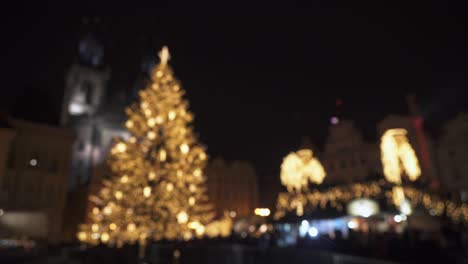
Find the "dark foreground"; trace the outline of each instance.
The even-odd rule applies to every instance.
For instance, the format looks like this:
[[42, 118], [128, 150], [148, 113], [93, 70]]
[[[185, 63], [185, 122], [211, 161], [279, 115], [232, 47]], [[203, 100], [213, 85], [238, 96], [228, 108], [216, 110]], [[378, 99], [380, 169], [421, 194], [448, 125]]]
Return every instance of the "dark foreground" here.
[[197, 263], [210, 264], [274, 264], [278, 263], [297, 264], [307, 263], [322, 264], [366, 264], [419, 263], [467, 263], [466, 260], [460, 259], [455, 262], [451, 262], [448, 255], [441, 254], [435, 255], [430, 252], [419, 252], [411, 250], [412, 254], [407, 251], [393, 252], [402, 256], [401, 260], [394, 259], [393, 261], [379, 260], [379, 256], [371, 257], [353, 256], [349, 254], [307, 247], [282, 247], [226, 243], [172, 244], [154, 244], [147, 247], [144, 258], [138, 257], [138, 247], [130, 246], [120, 249], [110, 248], [103, 246], [91, 248], [83, 248], [79, 246], [72, 246], [48, 249], [40, 252], [30, 252], [26, 253], [18, 251], [0, 252], [0, 264], [13, 263], [36, 264], [50, 263], [55, 264], [104, 264], [108, 263], [117, 264], [143, 263], [152, 264], [185, 264], [193, 264]]

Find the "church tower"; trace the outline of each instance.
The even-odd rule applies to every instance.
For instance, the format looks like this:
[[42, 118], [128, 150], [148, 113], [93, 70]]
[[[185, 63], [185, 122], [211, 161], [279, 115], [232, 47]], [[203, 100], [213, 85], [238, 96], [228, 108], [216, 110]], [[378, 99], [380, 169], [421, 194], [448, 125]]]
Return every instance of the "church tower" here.
[[[96, 162], [96, 153], [100, 153], [99, 142], [96, 142], [97, 136], [97, 126], [99, 118], [98, 113], [103, 104], [105, 92], [110, 76], [110, 71], [104, 67], [104, 48], [97, 38], [94, 34], [87, 33], [78, 43], [78, 57], [68, 70], [65, 77], [65, 87], [61, 119], [61, 124], [74, 130], [76, 135], [76, 140], [73, 147], [72, 170], [69, 181], [69, 188], [74, 188], [88, 183]], [[91, 20], [87, 19], [83, 21], [83, 26], [89, 26]], [[96, 20], [92, 26], [96, 26], [97, 20]]]

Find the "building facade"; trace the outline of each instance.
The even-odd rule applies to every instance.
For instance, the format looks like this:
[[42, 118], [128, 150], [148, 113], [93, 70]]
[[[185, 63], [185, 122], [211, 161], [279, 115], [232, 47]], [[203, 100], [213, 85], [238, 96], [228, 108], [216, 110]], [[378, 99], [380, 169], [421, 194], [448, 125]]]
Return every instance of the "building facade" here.
[[468, 200], [468, 113], [461, 113], [453, 119], [449, 121], [444, 125], [442, 134], [438, 143], [438, 169], [442, 185], [449, 190], [462, 192], [462, 199], [466, 201]]
[[9, 235], [23, 235], [41, 239], [46, 239], [51, 243], [57, 242], [61, 239], [62, 223], [67, 191], [67, 183], [71, 162], [71, 150], [74, 140], [74, 133], [67, 129], [13, 119], [9, 119], [4, 122], [9, 125], [0, 128], [0, 147], [6, 155], [2, 155], [0, 161], [0, 188], [2, 195], [0, 208], [4, 211], [0, 219], [0, 228]]
[[349, 120], [343, 120], [338, 123], [330, 125], [329, 134], [326, 140], [323, 155], [323, 164], [327, 174], [325, 182], [330, 184], [339, 183], [348, 183], [366, 180], [374, 176], [380, 170], [380, 163], [377, 145], [365, 142], [361, 133], [355, 126], [353, 122]]
[[208, 192], [211, 202], [215, 205], [216, 211], [220, 217], [224, 211], [235, 212], [235, 215], [239, 217], [249, 216], [253, 215], [254, 211], [258, 204], [258, 180], [253, 166], [249, 162], [240, 161], [228, 162], [220, 158], [216, 158], [208, 165], [206, 171]]

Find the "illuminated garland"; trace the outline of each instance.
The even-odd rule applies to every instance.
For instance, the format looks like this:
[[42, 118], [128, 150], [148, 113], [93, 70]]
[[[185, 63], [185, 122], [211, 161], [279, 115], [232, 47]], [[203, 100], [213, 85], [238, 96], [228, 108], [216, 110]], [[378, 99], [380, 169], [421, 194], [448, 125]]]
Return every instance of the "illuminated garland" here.
[[[341, 212], [348, 203], [357, 198], [367, 198], [376, 199], [384, 197], [389, 205], [399, 206], [394, 202], [393, 195], [393, 190], [383, 180], [366, 183], [360, 183], [331, 187], [323, 191], [315, 190], [303, 193], [297, 193], [283, 192], [278, 195], [277, 209], [274, 217], [277, 219], [284, 217], [287, 213], [292, 212], [299, 216], [303, 215], [304, 208], [308, 208], [312, 210], [319, 210], [324, 209], [329, 206]], [[449, 200], [444, 199], [436, 195], [430, 194], [412, 187], [401, 187], [405, 195], [413, 206], [420, 206], [427, 210], [431, 215], [440, 216], [445, 215], [455, 222], [468, 223], [468, 205], [464, 203], [460, 204]]]

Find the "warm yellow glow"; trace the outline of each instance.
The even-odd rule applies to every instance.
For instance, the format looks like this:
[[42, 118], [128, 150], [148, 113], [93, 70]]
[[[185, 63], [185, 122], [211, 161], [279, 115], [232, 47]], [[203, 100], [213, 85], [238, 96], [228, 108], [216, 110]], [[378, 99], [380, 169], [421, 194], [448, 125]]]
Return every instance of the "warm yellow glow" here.
[[127, 149], [127, 147], [125, 143], [119, 142], [121, 143], [116, 144], [115, 149], [118, 153], [122, 153], [126, 151]]
[[193, 174], [195, 177], [199, 177], [203, 174], [202, 173], [201, 169], [196, 169]]
[[180, 149], [183, 154], [187, 154], [189, 151], [189, 147], [188, 145], [184, 143], [184, 145], [183, 143], [180, 147]]
[[254, 211], [255, 215], [261, 216], [262, 217], [266, 217], [270, 215], [270, 213], [271, 213], [269, 208], [256, 208]]
[[367, 197], [374, 199], [380, 199], [383, 195], [388, 198], [390, 203], [401, 203], [397, 207], [401, 213], [407, 215], [411, 214], [413, 207], [419, 207], [424, 208], [432, 215], [438, 216], [445, 215], [456, 223], [468, 223], [468, 204], [464, 203], [459, 203], [445, 199], [435, 194], [431, 194], [412, 187], [396, 186], [395, 191], [392, 189], [386, 191], [387, 183], [383, 180], [364, 183], [358, 183], [336, 186], [320, 190], [315, 189], [305, 193], [297, 193], [283, 192], [278, 195], [277, 206], [274, 218], [278, 219], [285, 216], [287, 212], [295, 212], [300, 216], [299, 212], [304, 212], [304, 204], [313, 210], [322, 209], [327, 205], [339, 211], [340, 211], [353, 200], [357, 198]]
[[86, 241], [87, 239], [87, 234], [84, 232], [78, 232], [77, 235], [78, 240], [82, 242]]
[[131, 232], [135, 231], [136, 227], [137, 226], [133, 223], [129, 223], [127, 226], [127, 231]]
[[147, 122], [148, 126], [150, 127], [154, 127], [156, 124], [156, 120], [153, 118], [149, 118]]
[[110, 215], [112, 213], [112, 209], [109, 205], [105, 207], [104, 206], [103, 213], [106, 215]]
[[199, 237], [204, 235], [205, 231], [205, 227], [201, 225], [196, 228], [196, 233], [198, 237], [199, 235]]
[[315, 157], [314, 159], [312, 150], [307, 149], [303, 149], [296, 152], [292, 153], [285, 157], [281, 166], [281, 181], [283, 185], [287, 187], [288, 191], [292, 192], [294, 191], [299, 192], [307, 188], [309, 182], [317, 184], [321, 184], [326, 175], [324, 168], [318, 160]]
[[166, 151], [163, 149], [161, 149], [159, 153], [159, 157], [160, 161], [166, 161], [167, 155]]
[[162, 124], [164, 120], [163, 119], [161, 116], [157, 116], [155, 120], [157, 124]]
[[109, 223], [109, 229], [113, 231], [117, 229], [117, 225], [115, 223], [111, 223], [110, 225]]
[[196, 192], [197, 188], [196, 185], [192, 184], [189, 186], [189, 190], [192, 192]]
[[153, 131], [149, 131], [147, 135], [148, 139], [153, 140], [156, 138], [156, 133]]
[[143, 193], [145, 197], [149, 197], [151, 194], [151, 187], [147, 186], [143, 189]]
[[177, 177], [179, 178], [183, 177], [183, 172], [180, 170], [179, 169], [176, 173]]
[[174, 189], [174, 185], [172, 183], [168, 183], [166, 186], [166, 190], [169, 192], [172, 192]]
[[214, 221], [205, 226], [205, 233], [208, 237], [212, 238], [217, 237], [228, 237], [231, 233], [233, 224], [233, 220], [232, 219], [227, 212], [225, 212], [224, 216], [221, 220]]
[[110, 237], [109, 238], [109, 234], [105, 232], [101, 234], [101, 241], [104, 243], [108, 242]]
[[350, 215], [364, 217], [366, 218], [379, 213], [380, 209], [378, 203], [375, 201], [370, 199], [364, 198], [359, 198], [361, 199], [356, 199], [349, 203], [347, 209], [348, 214]]
[[92, 213], [95, 215], [99, 214], [99, 208], [95, 207], [92, 209]]
[[401, 175], [404, 171], [411, 181], [415, 181], [420, 177], [421, 173], [418, 160], [415, 153], [408, 140], [407, 136], [407, 131], [404, 129], [388, 129], [383, 135], [381, 139], [381, 159], [385, 177], [390, 182], [396, 184], [401, 184], [402, 180]]
[[188, 219], [188, 216], [186, 212], [183, 211], [181, 212], [177, 215], [177, 221], [179, 224], [183, 224], [187, 223]]
[[121, 177], [121, 183], [127, 183], [128, 181], [128, 177], [129, 176], [125, 175]]
[[405, 196], [404, 191], [402, 187], [400, 186], [394, 186], [392, 190], [392, 196], [393, 202], [396, 206], [400, 206], [402, 202], [403, 200], [404, 202]]
[[190, 197], [189, 200], [189, 205], [193, 206], [195, 203], [195, 198], [194, 197]]
[[200, 222], [196, 221], [192, 221], [194, 222], [189, 222], [187, 226], [191, 229], [196, 229], [200, 226], [201, 226]]
[[162, 65], [166, 65], [169, 59], [170, 59], [170, 55], [169, 50], [167, 46], [164, 46], [160, 52], [158, 54], [160, 58], [160, 64]]
[[176, 113], [174, 111], [170, 111], [168, 114], [169, 121], [170, 120], [174, 120], [176, 116]]
[[[82, 242], [94, 245], [104, 243], [120, 247], [126, 244], [140, 243], [144, 247], [148, 241], [157, 241], [164, 240], [177, 241], [203, 237], [229, 236], [233, 219], [213, 221], [215, 216], [214, 205], [209, 202], [206, 185], [206, 180], [203, 173], [207, 160], [207, 156], [194, 131], [193, 124], [193, 115], [188, 108], [189, 103], [184, 97], [185, 92], [180, 83], [175, 77], [172, 69], [167, 63], [169, 55], [166, 47], [161, 53], [161, 63], [153, 69], [148, 85], [138, 93], [139, 101], [126, 108], [127, 119], [125, 125], [130, 135], [119, 141], [112, 147], [108, 156], [109, 176], [114, 175], [116, 177], [103, 177], [101, 184], [102, 188], [96, 193], [90, 194], [91, 208], [96, 207], [86, 216], [87, 222], [79, 226], [79, 231], [87, 236]], [[195, 221], [199, 223], [196, 228], [188, 228], [187, 223]]]
[[114, 197], [118, 200], [121, 200], [123, 197], [123, 193], [120, 191], [116, 191], [114, 195], [116, 196]]
[[150, 109], [146, 109], [145, 111], [144, 109], [144, 112], [147, 117], [151, 116], [152, 112]]
[[205, 160], [207, 157], [207, 155], [203, 152], [201, 153], [200, 154], [200, 158], [201, 160]]

